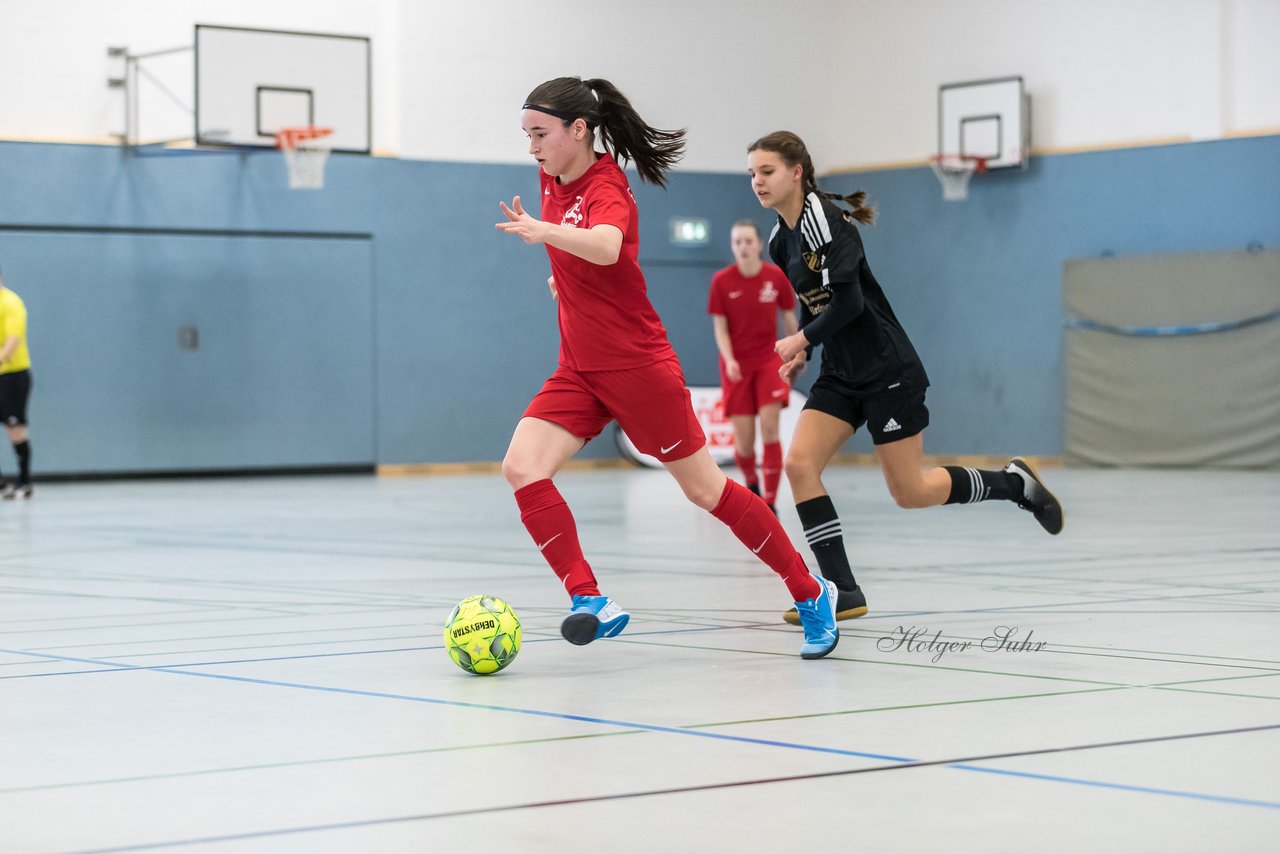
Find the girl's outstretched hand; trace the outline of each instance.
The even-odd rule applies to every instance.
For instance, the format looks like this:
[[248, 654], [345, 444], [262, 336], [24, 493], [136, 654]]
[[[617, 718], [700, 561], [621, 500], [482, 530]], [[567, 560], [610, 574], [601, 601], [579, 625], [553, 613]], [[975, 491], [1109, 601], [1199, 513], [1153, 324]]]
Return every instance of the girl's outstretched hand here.
[[548, 224], [531, 216], [524, 210], [519, 196], [515, 196], [510, 207], [505, 202], [500, 202], [500, 208], [509, 221], [496, 223], [496, 228], [504, 232], [517, 235], [528, 244], [536, 244], [544, 242], [547, 232]]

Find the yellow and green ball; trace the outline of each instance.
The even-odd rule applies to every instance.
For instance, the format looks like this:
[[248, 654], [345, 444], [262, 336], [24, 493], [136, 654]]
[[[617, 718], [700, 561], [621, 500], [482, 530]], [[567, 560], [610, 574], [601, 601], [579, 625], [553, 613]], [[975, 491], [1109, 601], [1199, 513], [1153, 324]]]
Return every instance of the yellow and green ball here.
[[514, 660], [520, 648], [522, 633], [520, 620], [512, 608], [502, 599], [488, 595], [477, 595], [465, 599], [455, 607], [445, 623], [444, 640], [451, 659], [462, 669], [477, 675], [489, 675], [502, 670]]

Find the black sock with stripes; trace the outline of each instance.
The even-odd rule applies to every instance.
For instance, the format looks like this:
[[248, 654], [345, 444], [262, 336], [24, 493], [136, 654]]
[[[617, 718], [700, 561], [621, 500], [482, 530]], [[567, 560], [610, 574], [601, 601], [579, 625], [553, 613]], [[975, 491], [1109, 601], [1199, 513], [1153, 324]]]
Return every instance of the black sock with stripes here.
[[946, 504], [962, 504], [988, 500], [1016, 500], [1023, 495], [1023, 481], [1018, 475], [1003, 471], [980, 470], [968, 467], [944, 466], [951, 478], [951, 489]]
[[851, 591], [857, 587], [845, 550], [839, 517], [829, 496], [824, 495], [796, 505], [805, 536], [816, 559], [823, 577], [831, 581], [841, 590]]

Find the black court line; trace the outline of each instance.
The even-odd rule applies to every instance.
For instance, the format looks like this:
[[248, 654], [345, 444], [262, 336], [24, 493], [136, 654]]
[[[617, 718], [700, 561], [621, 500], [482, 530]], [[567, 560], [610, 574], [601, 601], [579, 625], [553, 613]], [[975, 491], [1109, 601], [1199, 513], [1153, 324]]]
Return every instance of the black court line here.
[[314, 239], [336, 239], [373, 241], [373, 234], [369, 232], [262, 230], [153, 227], [119, 226], [95, 226], [48, 224], [0, 224], [0, 232], [23, 232], [57, 234], [121, 235], [235, 238]]
[[[209, 768], [191, 771], [120, 778], [85, 780], [6, 789], [0, 789], [0, 795], [49, 789], [58, 789], [148, 781], [313, 765], [359, 761], [426, 754], [574, 741], [645, 733], [641, 728], [605, 733], [599, 733], [463, 745], [375, 754], [352, 755], [258, 765]], [[883, 712], [899, 711], [1053, 697], [1059, 697], [1126, 690], [1128, 686], [1117, 686], [1028, 694], [1006, 695], [891, 706], [874, 707], [727, 721], [717, 721], [688, 725], [688, 729], [711, 728]], [[1236, 681], [1250, 677], [1233, 676], [1218, 680], [1194, 680], [1183, 683], [1169, 683], [1144, 687], [1172, 690], [1183, 690], [1172, 686], [1198, 684], [1217, 681]], [[1230, 694], [1226, 696], [1248, 696], [1237, 694]], [[1193, 694], [1198, 689], [1187, 689]]]
[[[89, 669], [0, 676], [0, 681], [57, 676], [68, 676], [156, 669], [286, 661], [425, 651], [441, 649], [442, 645], [427, 645], [386, 649], [341, 651], [297, 655], [267, 656], [239, 659], [221, 659], [156, 665], [130, 664]], [[727, 630], [750, 630], [783, 631], [773, 623], [744, 622], [730, 625], [716, 624], [698, 624], [670, 629], [661, 629], [629, 633], [624, 642], [647, 646], [669, 646], [681, 649], [726, 652], [755, 655], [791, 655], [786, 653], [740, 648], [711, 647], [706, 645], [665, 644], [636, 639], [645, 637], [664, 636]], [[892, 666], [904, 666], [1024, 678], [1051, 679], [1073, 683], [1103, 685], [1119, 688], [1154, 687], [1129, 683], [1055, 677], [933, 663], [853, 658], [837, 654], [830, 657], [834, 660]], [[1162, 658], [1046, 647], [1042, 652], [1173, 664], [1260, 671], [1253, 676], [1264, 677], [1280, 672], [1274, 667], [1224, 663], [1227, 661], [1251, 661], [1213, 656], [1225, 661], [1195, 661], [1182, 658]], [[156, 652], [112, 656], [118, 659], [187, 654], [202, 650]], [[282, 646], [301, 646], [322, 645], [339, 641], [319, 641], [300, 644], [267, 645], [243, 649], [270, 649]], [[525, 637], [525, 644], [559, 639], [558, 633], [552, 633], [545, 637], [535, 637], [532, 632]], [[867, 640], [884, 636], [848, 630], [851, 637]], [[40, 654], [52, 647], [24, 649], [23, 654]], [[1, 666], [22, 666], [26, 662], [10, 662]], [[380, 639], [356, 639], [355, 642], [371, 641]], [[1271, 661], [1256, 660], [1264, 664], [1277, 664]], [[1196, 654], [1167, 653], [1176, 656]], [[90, 646], [112, 644], [106, 642]], [[1192, 680], [1195, 682], [1220, 680]], [[298, 630], [307, 633], [315, 630]], [[1189, 684], [1184, 682], [1167, 684]]]
[[[1216, 548], [1195, 551], [1147, 552], [1125, 552], [1096, 555], [1073, 555], [1058, 557], [1044, 557], [1037, 560], [1039, 566], [1067, 566], [1102, 562], [1123, 563], [1129, 560], [1182, 559], [1278, 551], [1280, 546], [1244, 549]], [[1027, 571], [1026, 561], [984, 561], [972, 564], [924, 564], [916, 566], [866, 566], [864, 572], [879, 571], [901, 573], [938, 572], [949, 575], [961, 574], [965, 577], [988, 577], [1011, 578], [1010, 574], [994, 571], [1002, 566], [1021, 572]], [[634, 555], [598, 551], [598, 557], [603, 563], [612, 560], [633, 562]], [[118, 535], [123, 531], [156, 533], [154, 526], [140, 526], [131, 529], [103, 528], [101, 533]], [[701, 563], [736, 564], [743, 562], [741, 558], [707, 556], [699, 559]], [[497, 551], [524, 555], [528, 550], [527, 545], [513, 543], [509, 546], [490, 547]], [[645, 561], [660, 560], [687, 563], [687, 555], [658, 555], [646, 555]], [[1100, 578], [1087, 580], [1102, 583], [1141, 583], [1156, 586], [1181, 586], [1155, 581], [1139, 582]], [[180, 538], [159, 541], [168, 545], [182, 544], [200, 547], [219, 547], [212, 543], [195, 543]], [[223, 548], [260, 548], [266, 544], [256, 539], [253, 543], [222, 543]], [[271, 551], [295, 551], [301, 554], [316, 553], [310, 549], [276, 545]], [[1030, 576], [1035, 580], [1062, 580], [1081, 581], [1077, 578], [1038, 574]], [[440, 559], [457, 559], [459, 554], [417, 555], [413, 558]], [[379, 554], [346, 552], [352, 556], [383, 557]], [[645, 565], [645, 572], [670, 572]], [[223, 541], [243, 536], [239, 534], [223, 534]], [[216, 532], [202, 532], [191, 536], [216, 536]], [[624, 566], [614, 568], [623, 572], [634, 571]], [[474, 559], [473, 552], [464, 552], [467, 558]], [[349, 540], [341, 539], [334, 542], [349, 544]], [[442, 547], [465, 549], [463, 545]], [[411, 547], [413, 543], [403, 543], [401, 547]], [[513, 561], [488, 561], [501, 564]], [[424, 544], [424, 548], [442, 548]], [[701, 574], [685, 572], [693, 577]]]
[[[221, 606], [213, 608], [194, 609], [184, 612], [195, 615], [205, 614], [210, 616], [197, 619], [103, 625], [47, 628], [26, 630], [22, 629], [10, 630], [4, 633], [9, 635], [75, 631], [98, 631], [179, 625], [201, 625], [217, 623], [264, 621], [269, 618], [259, 614], [230, 617], [215, 617], [211, 615], [241, 610], [234, 606]], [[395, 611], [410, 610], [417, 611], [421, 609], [421, 605], [404, 605], [368, 607], [368, 603], [352, 603], [352, 607], [358, 604], [363, 607], [359, 610], [289, 615], [290, 618], [306, 618], [361, 615], [362, 614], [384, 614]], [[173, 613], [184, 613], [182, 610]], [[170, 612], [157, 612], [161, 614]]]
[[187, 839], [81, 851], [72, 854], [104, 854], [275, 837], [286, 835], [511, 812], [533, 809], [635, 799], [665, 795], [682, 794], [878, 773], [888, 771], [945, 766], [959, 769], [1049, 781], [1066, 782], [1147, 794], [1156, 794], [1221, 803], [1280, 810], [1280, 802], [1235, 798], [1180, 791], [988, 768], [972, 767], [972, 763], [1044, 755], [1062, 754], [1082, 751], [1276, 730], [1280, 728], [1280, 723], [1261, 726], [1180, 734], [949, 759], [917, 761], [842, 770], [637, 791], [633, 792], [430, 813]]
[[[302, 596], [346, 597], [338, 605], [434, 604], [419, 594], [349, 590], [324, 586], [325, 582], [311, 579], [294, 582], [259, 583], [252, 579], [233, 581], [204, 578], [181, 578], [170, 576], [141, 576], [129, 574], [104, 574], [69, 576], [44, 574], [40, 576], [18, 575], [12, 577], [33, 583], [37, 579], [45, 584], [63, 581], [104, 585], [120, 583], [140, 586], [147, 585], [169, 588], [190, 588], [238, 592], [250, 591], [293, 597], [284, 603], [292, 607], [315, 604], [333, 605], [333, 601], [318, 603], [301, 600]], [[98, 598], [128, 598], [104, 594], [68, 593], [19, 587], [13, 590], [27, 592], [31, 595], [58, 596], [94, 596]], [[201, 603], [200, 598], [177, 598], [171, 601]], [[244, 605], [280, 604], [261, 599]], [[389, 579], [382, 582], [390, 584], [403, 583], [402, 579]], [[240, 599], [230, 603], [234, 607], [240, 607], [246, 600]], [[379, 578], [361, 581], [370, 584], [380, 583]], [[0, 578], [11, 577], [5, 573], [0, 573]], [[216, 600], [225, 606], [226, 600]], [[173, 597], [182, 595], [174, 592]], [[439, 604], [445, 605], [443, 598]]]
[[[133, 641], [99, 641], [88, 643], [41, 647], [30, 647], [28, 651], [57, 651], [102, 646], [129, 645], [133, 646], [145, 644], [168, 643], [177, 641], [188, 642], [203, 640], [237, 639], [248, 638], [275, 638], [292, 635], [305, 634], [323, 635], [339, 632], [382, 631], [394, 629], [410, 628], [425, 629], [425, 624], [420, 621], [406, 623], [382, 624], [281, 630], [277, 631], [211, 635], [184, 636], [177, 638], [155, 638]], [[363, 638], [353, 638], [348, 640], [359, 641]]]
[[[214, 666], [235, 664], [262, 663], [384, 654], [443, 650], [445, 646], [441, 643], [428, 645], [386, 649], [360, 650], [293, 655], [149, 665], [145, 664], [118, 664], [83, 670], [49, 672], [0, 676], [0, 681], [50, 677], [145, 671], [163, 672], [177, 668]], [[682, 634], [720, 630], [721, 626], [695, 626], [684, 628], [636, 632], [631, 636]], [[24, 655], [30, 655], [48, 659], [85, 662], [93, 660], [76, 658], [30, 650], [8, 651]], [[521, 645], [562, 640], [558, 630], [538, 638], [527, 632]], [[1, 666], [22, 666], [25, 662], [10, 662]], [[716, 649], [708, 647], [682, 647], [684, 649]], [[752, 653], [752, 650], [732, 650], [736, 652]], [[139, 656], [115, 656], [112, 658], [126, 658]], [[164, 654], [147, 652], [147, 656]], [[775, 653], [757, 653], [771, 655]]]
[[[1160, 615], [1174, 612], [1168, 610], [1154, 611], [1127, 611], [1098, 609], [1100, 605], [1141, 602], [1180, 601], [1237, 595], [1239, 590], [1176, 596], [1160, 596], [1092, 599], [1079, 602], [1059, 602], [1041, 605], [1029, 604], [994, 608], [960, 609], [941, 611], [912, 611], [893, 614], [874, 614], [861, 618], [866, 621], [951, 614], [999, 614], [1012, 615], [1024, 613], [1040, 614], [1059, 613], [1078, 615], [1106, 613], [1134, 613]], [[309, 606], [348, 607], [358, 604], [369, 605], [369, 601], [358, 602], [290, 603], [269, 603], [275, 607], [209, 599], [169, 597], [146, 597], [75, 593], [56, 591], [32, 591], [19, 588], [15, 592], [44, 596], [152, 602], [168, 604], [198, 604], [212, 608], [231, 608], [290, 616], [315, 616], [309, 612], [295, 610]], [[1257, 608], [1244, 613], [1270, 613], [1277, 609]], [[400, 602], [422, 606], [430, 604], [409, 599]], [[394, 599], [383, 603], [389, 607], [399, 607]], [[343, 595], [346, 591], [335, 591], [332, 595]], [[1207, 609], [1196, 609], [1195, 613], [1204, 613]], [[1068, 608], [1060, 612], [1047, 609]], [[379, 598], [392, 594], [378, 594]], [[276, 592], [287, 592], [287, 587]], [[190, 583], [202, 584], [199, 580]]]
[[[920, 616], [955, 613], [1045, 613], [1087, 614], [1176, 613], [1170, 610], [1157, 612], [1110, 609], [1099, 609], [1098, 605], [1155, 601], [1172, 601], [1220, 596], [1224, 597], [1252, 593], [1260, 593], [1269, 591], [1232, 588], [1222, 589], [1217, 585], [1196, 585], [1201, 587], [1218, 588], [1219, 592], [1191, 594], [1175, 596], [1128, 597], [1118, 598], [1111, 594], [1099, 593], [1097, 598], [1076, 602], [1006, 606], [1002, 608], [922, 611], [904, 612], [904, 616]], [[344, 549], [316, 552], [312, 549], [300, 548], [293, 545], [273, 544], [255, 540], [251, 543], [232, 544], [228, 543], [218, 544], [212, 543], [192, 544], [165, 540], [158, 544], [170, 547], [188, 546], [213, 549], [220, 548], [227, 549], [299, 554], [324, 554], [329, 557], [334, 554], [371, 559], [445, 560], [450, 558], [441, 554], [406, 553], [382, 554]], [[986, 572], [976, 566], [936, 565], [917, 567], [896, 567], [896, 572], [909, 571], [934, 570], [947, 575], [963, 574], [965, 578], [973, 576], [1009, 578], [1009, 574], [991, 571], [992, 567], [1007, 566], [1025, 569], [1025, 562], [989, 562], [982, 565]], [[649, 575], [677, 575], [683, 577], [719, 577], [722, 573], [692, 573], [688, 571], [657, 569], [649, 565], [642, 570], [625, 567], [613, 568], [617, 572], [629, 573], [642, 571]], [[1095, 562], [1099, 560], [1113, 561], [1127, 556], [1106, 555], [1102, 556], [1072, 556], [1055, 562], [1071, 564]], [[523, 560], [495, 559], [491, 556], [484, 562], [496, 565], [519, 566], [528, 569], [537, 568]], [[1259, 607], [1242, 610], [1238, 613], [1273, 613], [1279, 609]], [[524, 554], [527, 547], [514, 545], [501, 551]], [[740, 562], [729, 558], [718, 560], [711, 558], [710, 562], [717, 564], [735, 564]], [[1242, 550], [1216, 549], [1204, 554], [1226, 554]], [[1155, 582], [1138, 582], [1151, 587], [1174, 586]], [[1034, 580], [1052, 580], [1058, 576], [1035, 575]], [[350, 591], [350, 595], [366, 597], [372, 595], [365, 592]], [[1079, 583], [1081, 579], [1072, 577], [1061, 579]], [[868, 619], [882, 618], [886, 615], [869, 615]], [[1233, 611], [1216, 610], [1212, 613], [1237, 613]], [[671, 556], [671, 560], [688, 560], [677, 556]], [[142, 545], [158, 543], [140, 541]], [[349, 591], [334, 591], [339, 595]], [[1202, 612], [1206, 610], [1197, 608], [1195, 612]], [[380, 598], [391, 594], [379, 594]], [[142, 528], [144, 532], [152, 528]]]
[[[1253, 670], [1268, 673], [1280, 673], [1280, 661], [1261, 659], [1234, 658], [1177, 653], [1154, 653], [1146, 655], [1127, 654], [1123, 651], [1107, 652], [1097, 651], [1097, 647], [1083, 648], [1078, 645], [1061, 645], [1047, 640], [1043, 649], [1035, 654], [1069, 655], [1206, 667]], [[842, 637], [846, 634], [851, 638], [877, 641], [886, 639], [897, 641], [901, 635], [876, 634], [863, 630], [843, 629], [841, 633]], [[939, 642], [945, 644], [955, 641], [966, 642], [976, 646], [986, 639], [969, 636], [939, 634]], [[1003, 655], [1007, 650], [981, 650], [990, 655]], [[956, 652], [948, 655], [960, 655], [964, 653]], [[925, 634], [926, 641], [933, 637]], [[1229, 662], [1255, 662], [1250, 664]], [[1216, 659], [1212, 660], [1196, 660], [1192, 659]], [[900, 646], [906, 646], [905, 640]]]
[[[0, 587], [0, 593], [38, 597], [154, 603], [164, 605], [197, 605], [213, 609], [231, 609], [261, 612], [265, 615], [276, 616], [312, 616], [307, 613], [287, 609], [274, 603], [264, 606], [237, 600], [224, 601], [194, 597], [189, 598], [152, 596], [132, 596], [119, 594], [87, 593], [29, 588], [16, 588]], [[289, 607], [296, 608], [300, 606], [289, 603]], [[338, 603], [347, 606], [354, 603]]]

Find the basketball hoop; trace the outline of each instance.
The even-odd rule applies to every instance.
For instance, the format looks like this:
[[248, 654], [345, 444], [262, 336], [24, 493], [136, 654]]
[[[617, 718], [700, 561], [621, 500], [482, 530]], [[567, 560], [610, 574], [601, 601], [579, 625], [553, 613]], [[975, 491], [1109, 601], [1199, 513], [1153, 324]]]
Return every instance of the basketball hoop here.
[[289, 189], [318, 189], [324, 187], [324, 169], [332, 147], [332, 129], [312, 126], [284, 128], [275, 135], [277, 146], [283, 154], [289, 173]]
[[970, 179], [975, 172], [982, 173], [986, 171], [987, 158], [967, 155], [935, 155], [930, 158], [930, 165], [942, 184], [944, 200], [964, 200], [967, 196], [967, 190]]

